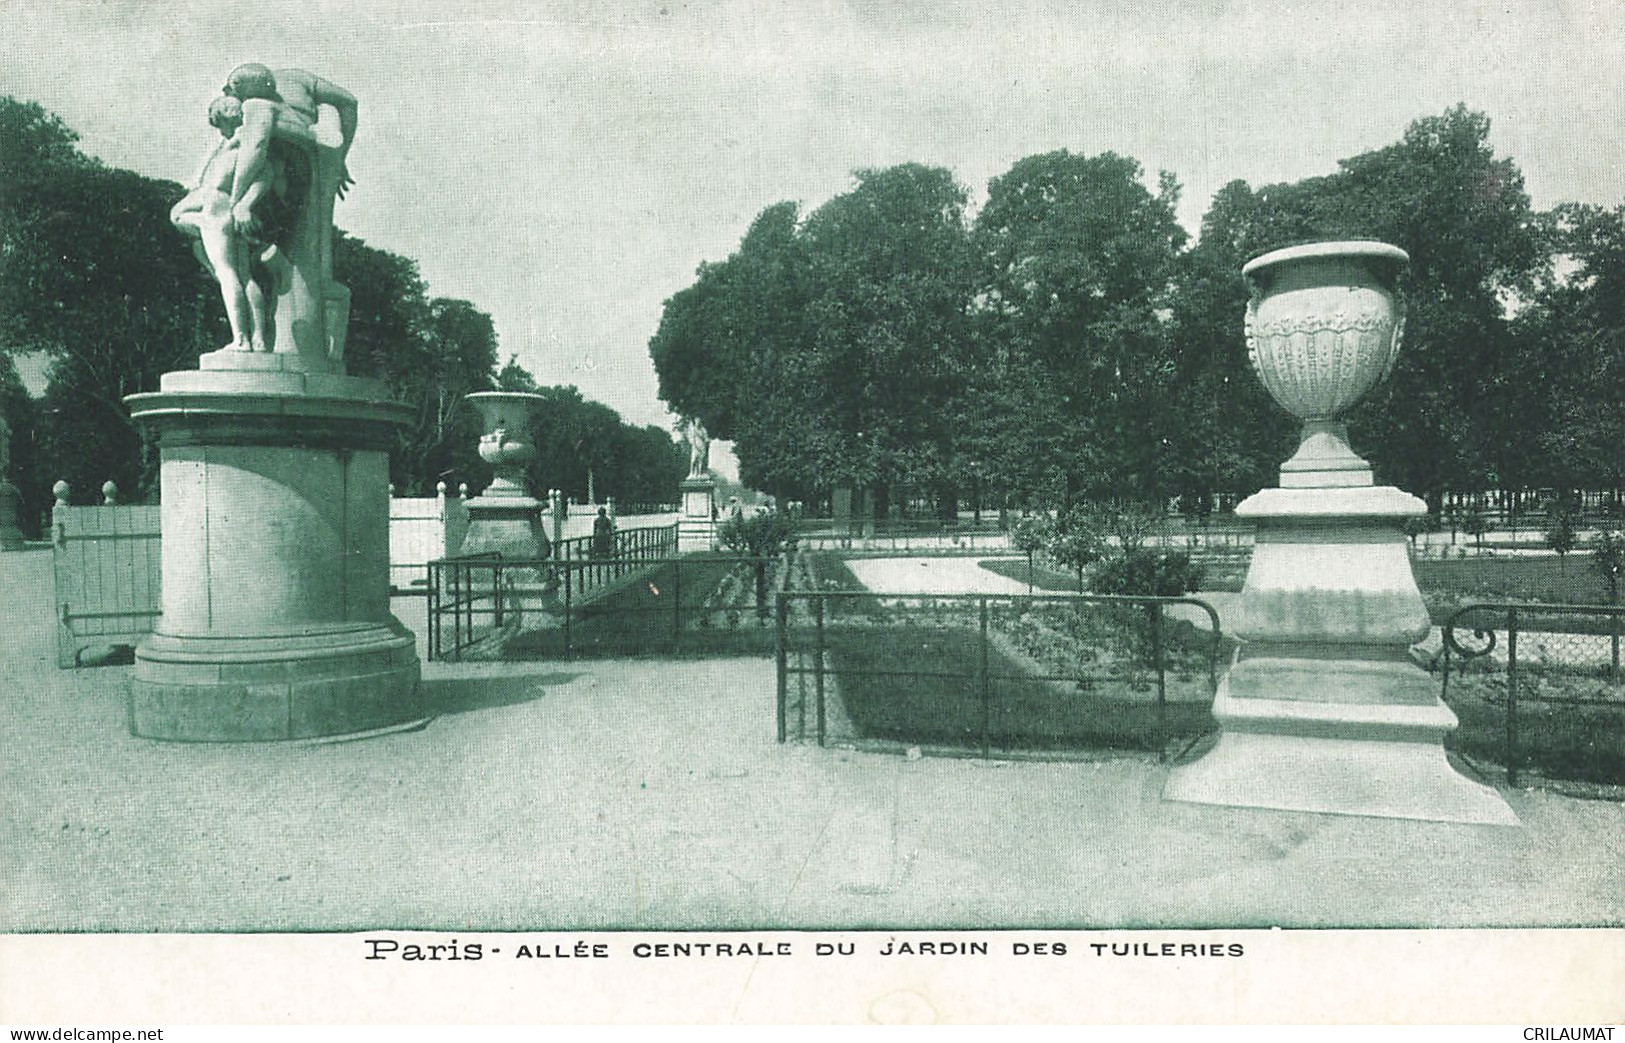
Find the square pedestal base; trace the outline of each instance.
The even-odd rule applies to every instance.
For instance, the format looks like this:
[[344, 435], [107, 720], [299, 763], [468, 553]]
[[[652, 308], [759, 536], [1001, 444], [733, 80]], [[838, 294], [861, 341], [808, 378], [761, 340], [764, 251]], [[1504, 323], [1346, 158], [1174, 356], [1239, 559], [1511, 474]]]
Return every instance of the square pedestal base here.
[[516, 497], [506, 499], [487, 496], [467, 501], [468, 525], [458, 553], [467, 556], [496, 552], [509, 561], [539, 561], [549, 558], [553, 549], [545, 533], [540, 504], [533, 499]]
[[1462, 776], [1449, 764], [1441, 739], [1456, 721], [1445, 704], [1393, 706], [1231, 698], [1224, 683], [1213, 709], [1223, 729], [1217, 745], [1196, 762], [1174, 768], [1162, 794], [1165, 800], [1281, 810], [1481, 824], [1518, 825], [1517, 817], [1495, 789]]
[[717, 524], [708, 517], [702, 519], [683, 518], [679, 520], [678, 535], [678, 554], [711, 552], [716, 546]]

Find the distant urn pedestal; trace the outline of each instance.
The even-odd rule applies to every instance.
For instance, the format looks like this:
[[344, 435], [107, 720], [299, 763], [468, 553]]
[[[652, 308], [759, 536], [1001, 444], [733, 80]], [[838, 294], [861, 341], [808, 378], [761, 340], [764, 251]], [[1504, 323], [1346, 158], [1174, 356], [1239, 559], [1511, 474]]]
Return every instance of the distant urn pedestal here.
[[1399, 350], [1404, 318], [1395, 283], [1409, 256], [1389, 244], [1357, 241], [1312, 244], [1266, 253], [1243, 266], [1252, 292], [1245, 320], [1251, 365], [1276, 401], [1304, 422], [1300, 448], [1281, 468], [1280, 487], [1265, 489], [1241, 502], [1236, 513], [1256, 524], [1255, 548], [1238, 607], [1238, 655], [1219, 686], [1212, 711], [1221, 728], [1217, 745], [1198, 760], [1173, 770], [1163, 794], [1168, 799], [1201, 803], [1455, 822], [1517, 825], [1515, 814], [1497, 792], [1454, 771], [1441, 744], [1458, 720], [1439, 697], [1439, 684], [1412, 660], [1409, 649], [1428, 635], [1430, 620], [1412, 571], [1402, 524], [1427, 512], [1423, 501], [1392, 486], [1375, 486], [1370, 466], [1350, 449], [1343, 415], [1390, 372]]
[[[382, 381], [346, 376], [344, 358], [349, 292], [332, 279], [332, 201], [346, 177], [344, 155], [353, 130], [354, 99], [340, 88], [303, 71], [243, 66], [227, 82], [242, 100], [217, 99], [210, 118], [240, 153], [254, 149], [260, 160], [233, 168], [225, 145], [214, 153], [201, 183], [170, 215], [178, 228], [202, 231], [203, 257], [223, 285], [234, 343], [200, 357], [198, 369], [164, 373], [158, 391], [126, 397], [133, 417], [156, 435], [160, 456], [162, 551], [161, 618], [136, 650], [127, 719], [135, 736], [186, 741], [260, 741], [347, 735], [414, 725], [425, 720], [414, 636], [390, 613], [388, 460], [397, 427], [410, 421], [411, 409], [390, 399]], [[277, 198], [259, 226], [274, 246], [225, 219], [225, 200], [235, 191], [244, 206]], [[337, 137], [314, 123], [318, 106], [345, 112]], [[262, 171], [254, 187], [232, 186], [246, 168]], [[252, 338], [241, 305], [246, 280], [252, 307]]]
[[[493, 480], [479, 496], [465, 502], [469, 520], [460, 555], [498, 555], [506, 562], [540, 562], [555, 555], [555, 546], [548, 540], [543, 514], [546, 506], [527, 491], [528, 468], [538, 455], [528, 436], [536, 410], [547, 400], [543, 396], [527, 393], [477, 392], [466, 398], [481, 414], [483, 434], [478, 447], [479, 456], [493, 468]], [[497, 573], [470, 572], [468, 580], [475, 583], [501, 578], [495, 621], [505, 632], [563, 626], [565, 609], [560, 599], [561, 582], [553, 568], [504, 567]]]
[[551, 549], [542, 518], [544, 505], [528, 493], [526, 477], [529, 465], [536, 459], [537, 451], [528, 439], [534, 413], [547, 399], [529, 393], [479, 392], [468, 395], [466, 400], [480, 412], [483, 433], [477, 452], [493, 469], [494, 479], [481, 495], [466, 502], [470, 523], [459, 552], [463, 555], [497, 553], [510, 560], [541, 560], [549, 557]]
[[712, 551], [716, 549], [718, 524], [715, 515], [716, 478], [711, 473], [690, 474], [681, 484], [682, 508], [678, 523], [678, 553], [682, 554]]

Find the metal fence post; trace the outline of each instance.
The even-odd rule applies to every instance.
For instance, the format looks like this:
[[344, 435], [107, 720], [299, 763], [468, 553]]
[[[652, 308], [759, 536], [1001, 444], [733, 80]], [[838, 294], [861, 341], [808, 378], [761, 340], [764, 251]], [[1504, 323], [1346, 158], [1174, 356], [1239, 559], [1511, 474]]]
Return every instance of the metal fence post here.
[[1517, 610], [1509, 607], [1507, 616], [1508, 638], [1508, 660], [1506, 718], [1506, 750], [1508, 781], [1513, 787], [1517, 786], [1517, 764], [1518, 750], [1516, 721], [1518, 676], [1517, 671]]
[[563, 567], [565, 575], [564, 620], [563, 633], [564, 631], [565, 658], [573, 656], [573, 642], [571, 618], [572, 598], [572, 569], [570, 563], [565, 563]]
[[458, 564], [453, 566], [452, 599], [454, 632], [453, 637], [453, 660], [460, 660], [462, 647], [462, 613], [463, 609], [461, 594], [464, 565]]
[[987, 597], [978, 598], [979, 613], [980, 651], [978, 667], [978, 678], [981, 707], [981, 743], [983, 760], [991, 759], [991, 700], [989, 666], [989, 615]]
[[681, 638], [681, 577], [683, 562], [680, 557], [673, 560], [672, 601], [673, 606], [672, 635], [674, 646], [680, 644]]
[[776, 636], [775, 640], [777, 695], [777, 731], [778, 741], [781, 745], [787, 740], [787, 595], [783, 592], [778, 592], [776, 599], [775, 609], [776, 619]]
[[819, 594], [814, 602], [815, 614], [815, 690], [817, 742], [820, 747], [825, 746], [826, 734], [825, 697], [825, 670], [824, 595]]
[[1621, 634], [1620, 629], [1620, 614], [1617, 606], [1609, 615], [1610, 622], [1611, 644], [1610, 683], [1617, 683], [1619, 679]]
[[1163, 641], [1163, 606], [1161, 602], [1153, 602], [1150, 606], [1150, 617], [1152, 649], [1157, 675], [1157, 693], [1156, 702], [1157, 736], [1159, 747], [1159, 759], [1166, 760], [1169, 741], [1166, 705], [1166, 674]]
[[427, 586], [425, 602], [426, 608], [426, 632], [428, 643], [428, 659], [433, 662], [437, 659], [439, 643], [438, 588], [439, 566], [430, 562], [426, 567], [427, 579]]
[[1452, 642], [1454, 635], [1454, 624], [1459, 612], [1446, 619], [1441, 629], [1442, 645], [1442, 662], [1441, 673], [1442, 677], [1440, 701], [1447, 701], [1448, 697], [1452, 659]]
[[492, 587], [494, 626], [500, 628], [503, 623], [503, 606], [501, 594], [501, 565], [499, 563], [492, 568]]

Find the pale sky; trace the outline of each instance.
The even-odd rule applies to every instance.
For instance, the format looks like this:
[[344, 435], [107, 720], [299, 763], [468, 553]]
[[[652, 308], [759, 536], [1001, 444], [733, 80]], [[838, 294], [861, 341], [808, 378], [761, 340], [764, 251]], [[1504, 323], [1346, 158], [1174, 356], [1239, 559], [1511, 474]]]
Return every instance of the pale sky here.
[[760, 2], [521, 3], [516, 0], [437, 2], [181, 2], [0, 0], [0, 91], [42, 103], [80, 132], [87, 153], [151, 176], [188, 181], [213, 138], [204, 111], [232, 67], [244, 61], [308, 68], [360, 97], [360, 126], [350, 163], [357, 185], [336, 210], [336, 223], [369, 243], [416, 259], [433, 295], [466, 298], [494, 316], [503, 358], [513, 353], [543, 384], [573, 384], [633, 422], [670, 424], [646, 350], [666, 298], [691, 283], [698, 263], [726, 257], [760, 209], [787, 198], [810, 210], [850, 186], [852, 169], [912, 161], [951, 167], [975, 198], [1019, 157], [1056, 149], [1119, 152], [1176, 175], [1185, 190], [1179, 217], [1194, 233], [1215, 189], [1238, 177], [1257, 185], [1332, 172], [1338, 159], [1397, 141], [1408, 122], [1462, 102], [1491, 115], [1496, 152], [1519, 162], [1537, 207], [1571, 199], [1613, 206], [1625, 201], [1625, 32], [1614, 0], [1245, 2]]

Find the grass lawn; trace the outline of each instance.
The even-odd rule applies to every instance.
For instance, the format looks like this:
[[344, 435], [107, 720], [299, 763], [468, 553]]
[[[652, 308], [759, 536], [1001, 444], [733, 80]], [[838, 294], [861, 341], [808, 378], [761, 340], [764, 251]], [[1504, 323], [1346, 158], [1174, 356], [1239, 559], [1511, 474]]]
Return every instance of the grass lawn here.
[[1034, 593], [1053, 592], [1076, 593], [1083, 592], [1077, 574], [1048, 567], [1034, 559], [1029, 570], [1029, 562], [1024, 558], [998, 558], [978, 562], [978, 566], [997, 575], [1025, 583], [1031, 583]]
[[[1578, 604], [1606, 604], [1607, 596], [1602, 577], [1591, 566], [1590, 555], [1575, 551], [1561, 559], [1555, 555], [1484, 556], [1453, 559], [1413, 561], [1413, 571], [1425, 596], [1441, 593], [1451, 593], [1480, 600], [1507, 600]], [[1430, 605], [1437, 599], [1429, 597]]]
[[[1203, 563], [1204, 577], [1200, 589], [1212, 591], [1239, 592], [1245, 577], [1247, 556], [1238, 554]], [[1079, 593], [1080, 589], [1076, 572], [1053, 569], [1034, 560], [1031, 570], [1031, 582], [1035, 592]], [[999, 558], [979, 561], [979, 566], [995, 574], [1024, 583], [1029, 582], [1029, 566], [1025, 558]]]
[[[1413, 559], [1413, 572], [1437, 623], [1462, 599], [1535, 601], [1577, 604], [1606, 604], [1606, 587], [1585, 553], [1574, 552], [1561, 559], [1555, 555], [1480, 556], [1455, 559]], [[1051, 568], [1035, 562], [1030, 575], [1035, 591], [1079, 592], [1077, 573]], [[1227, 565], [1210, 564], [1202, 590], [1239, 591], [1245, 578], [1245, 559]], [[1017, 557], [979, 561], [981, 568], [1024, 583], [1029, 580], [1028, 562]]]
[[[1605, 679], [1531, 673], [1522, 676], [1517, 714], [1519, 770], [1532, 771], [1548, 778], [1617, 786], [1625, 785], [1625, 702]], [[1505, 766], [1509, 757], [1506, 742], [1506, 674], [1499, 672], [1452, 675], [1447, 701], [1460, 720], [1459, 728], [1446, 742], [1452, 748], [1477, 759]], [[1597, 707], [1537, 701], [1530, 696], [1552, 699], [1582, 699], [1613, 698], [1613, 707]]]
[[[984, 726], [991, 746], [1007, 749], [1045, 749], [1075, 747], [1158, 749], [1162, 738], [1155, 703], [1155, 676], [1143, 671], [1136, 677], [1115, 676], [1105, 669], [1089, 674], [1079, 668], [1069, 680], [1043, 680], [1033, 676], [1032, 668], [993, 645], [989, 647], [987, 697], [983, 699], [980, 634], [975, 628], [895, 622], [882, 627], [833, 624], [824, 630], [828, 669], [856, 738], [925, 745], [981, 746]], [[1171, 700], [1166, 706], [1167, 735], [1193, 735], [1210, 727], [1209, 701]]]

